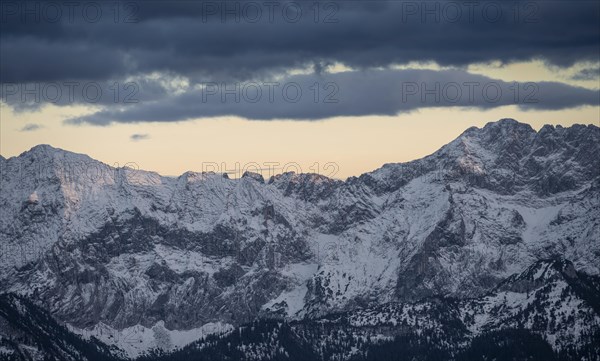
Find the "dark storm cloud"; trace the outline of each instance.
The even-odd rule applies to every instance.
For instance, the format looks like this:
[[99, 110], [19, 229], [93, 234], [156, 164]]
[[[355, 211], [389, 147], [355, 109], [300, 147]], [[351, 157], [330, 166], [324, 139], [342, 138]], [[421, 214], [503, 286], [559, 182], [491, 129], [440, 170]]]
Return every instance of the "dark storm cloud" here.
[[125, 76], [128, 70], [123, 67], [127, 59], [123, 53], [115, 53], [115, 49], [97, 44], [82, 42], [54, 42], [38, 38], [16, 38], [8, 37], [2, 39], [0, 46], [2, 50], [2, 60], [0, 66], [3, 83], [12, 82], [19, 83], [33, 81], [68, 81], [72, 79], [105, 79], [115, 76]]
[[[311, 66], [320, 71], [323, 63], [338, 62], [358, 68], [368, 68], [412, 61], [433, 61], [443, 65], [463, 66], [476, 62], [542, 59], [559, 66], [566, 66], [578, 61], [597, 61], [600, 38], [599, 22], [600, 4], [596, 1], [519, 1], [403, 1], [373, 2], [369, 1], [319, 2], [315, 9], [314, 2], [158, 1], [118, 3], [113, 2], [61, 1], [16, 1], [2, 1], [0, 78], [2, 82], [103, 81], [154, 72], [167, 72], [204, 80], [253, 79], [297, 66]], [[102, 3], [100, 16], [96, 9]]]
[[[144, 101], [119, 107], [107, 107], [93, 114], [71, 119], [67, 123], [106, 125], [116, 122], [126, 123], [183, 121], [188, 119], [219, 116], [239, 116], [244, 118], [260, 120], [281, 119], [313, 120], [341, 116], [390, 115], [435, 107], [471, 107], [481, 109], [489, 109], [501, 106], [515, 105], [525, 110], [556, 110], [588, 105], [597, 105], [600, 92], [555, 82], [521, 83], [510, 83], [458, 70], [385, 70], [357, 71], [329, 74], [296, 75], [273, 82], [210, 83], [188, 87], [186, 91], [175, 94], [161, 92], [161, 96], [146, 93], [142, 87], [139, 95], [143, 99], [161, 99], [154, 101]], [[152, 87], [151, 93], [159, 87]]]

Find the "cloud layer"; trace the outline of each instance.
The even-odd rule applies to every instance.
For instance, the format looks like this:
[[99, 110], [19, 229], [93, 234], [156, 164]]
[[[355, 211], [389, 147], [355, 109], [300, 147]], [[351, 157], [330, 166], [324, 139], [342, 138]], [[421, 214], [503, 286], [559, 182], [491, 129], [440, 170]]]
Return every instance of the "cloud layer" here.
[[158, 122], [179, 121], [197, 118], [221, 116], [235, 116], [259, 120], [283, 119], [312, 120], [341, 116], [392, 115], [414, 111], [421, 108], [442, 107], [468, 107], [487, 109], [509, 105], [516, 105], [525, 110], [556, 110], [588, 105], [597, 105], [600, 92], [556, 82], [512, 83], [473, 74], [460, 70], [447, 70], [439, 71], [410, 69], [406, 70], [387, 70], [353, 71], [330, 74], [297, 75], [271, 82], [207, 83], [188, 88], [182, 92], [172, 92], [157, 86], [141, 89], [139, 103], [118, 107], [109, 107], [92, 114], [67, 120], [72, 124], [84, 124], [108, 125], [113, 122], [133, 123], [138, 122]]
[[[515, 103], [525, 109], [558, 109], [598, 104], [598, 92], [555, 82], [515, 85], [461, 71], [469, 64], [499, 61], [503, 63], [541, 59], [552, 65], [569, 66], [578, 62], [597, 63], [600, 44], [600, 2], [580, 1], [575, 4], [565, 1], [331, 1], [321, 2], [291, 1], [194, 1], [70, 2], [9, 0], [2, 2], [0, 29], [0, 80], [3, 101], [17, 109], [35, 107], [50, 102], [60, 105], [91, 104], [102, 108], [94, 114], [70, 119], [69, 123], [109, 124], [113, 122], [173, 121], [202, 117], [233, 115], [253, 119], [317, 119], [349, 115], [391, 115], [427, 107], [465, 106], [486, 109]], [[455, 70], [391, 70], [389, 66], [412, 62], [433, 62]], [[258, 84], [262, 93], [257, 101], [249, 100], [258, 90], [254, 87], [226, 92], [237, 84]], [[347, 65], [355, 71], [331, 74], [327, 72], [331, 63]], [[281, 94], [282, 87], [289, 91], [302, 90], [302, 95], [296, 102]], [[263, 84], [274, 81], [280, 84], [272, 100]], [[289, 76], [290, 69], [307, 68], [314, 69], [314, 74]], [[586, 80], [596, 75], [593, 69], [576, 75]]]
[[262, 74], [314, 63], [337, 62], [357, 68], [366, 68], [413, 61], [433, 61], [443, 65], [462, 66], [477, 62], [543, 59], [558, 65], [570, 65], [577, 61], [597, 61], [600, 42], [599, 18], [600, 4], [595, 1], [579, 1], [576, 6], [567, 1], [470, 1], [466, 2], [446, 1], [327, 1], [316, 6], [312, 2], [162, 1], [122, 3], [116, 10], [114, 3], [32, 1], [28, 6], [22, 1], [3, 2], [2, 41], [0, 47], [3, 57], [0, 71], [2, 82], [39, 82], [73, 80], [103, 80], [153, 72], [170, 72], [202, 80], [250, 79]]

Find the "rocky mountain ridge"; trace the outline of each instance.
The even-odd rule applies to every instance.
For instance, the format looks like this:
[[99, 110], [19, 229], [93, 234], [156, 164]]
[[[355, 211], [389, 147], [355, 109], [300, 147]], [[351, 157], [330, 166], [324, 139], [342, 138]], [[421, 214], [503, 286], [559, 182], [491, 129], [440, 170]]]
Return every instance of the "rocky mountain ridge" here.
[[[116, 333], [137, 328], [151, 330], [160, 325], [174, 340], [170, 346], [183, 346], [176, 339], [186, 332], [198, 336], [206, 325], [219, 325], [218, 330], [230, 329], [258, 318], [315, 319], [334, 313], [369, 308], [395, 302], [415, 302], [430, 297], [475, 298], [494, 290], [508, 276], [521, 272], [538, 260], [562, 257], [572, 261], [575, 269], [593, 276], [600, 274], [600, 130], [597, 126], [545, 127], [539, 130], [507, 118], [480, 128], [471, 128], [430, 156], [409, 163], [387, 164], [375, 171], [341, 181], [317, 175], [286, 173], [267, 179], [251, 174], [232, 180], [220, 174], [188, 172], [178, 177], [163, 177], [156, 173], [127, 168], [114, 168], [85, 156], [41, 145], [16, 157], [0, 160], [0, 292], [13, 292], [30, 298], [81, 334], [95, 332], [101, 324]], [[154, 341], [127, 350], [132, 357], [157, 345]]]
[[[444, 360], [467, 361], [491, 359], [546, 360], [565, 360], [592, 361], [600, 358], [600, 349], [597, 342], [600, 336], [600, 278], [576, 271], [572, 263], [565, 259], [539, 260], [522, 272], [508, 277], [493, 290], [478, 298], [462, 299], [433, 297], [412, 303], [390, 303], [370, 308], [352, 310], [311, 319], [291, 320], [268, 318], [256, 320], [233, 329], [224, 330], [204, 336], [189, 345], [169, 353], [158, 347], [139, 357], [137, 361], [216, 360], [362, 360]], [[116, 349], [103, 346], [97, 338], [92, 337], [87, 341], [57, 324], [48, 313], [19, 296], [8, 294], [0, 297], [0, 322], [8, 322], [9, 327], [0, 332], [0, 355], [9, 360], [37, 359], [38, 354], [52, 355], [62, 360], [124, 360], [128, 357]]]

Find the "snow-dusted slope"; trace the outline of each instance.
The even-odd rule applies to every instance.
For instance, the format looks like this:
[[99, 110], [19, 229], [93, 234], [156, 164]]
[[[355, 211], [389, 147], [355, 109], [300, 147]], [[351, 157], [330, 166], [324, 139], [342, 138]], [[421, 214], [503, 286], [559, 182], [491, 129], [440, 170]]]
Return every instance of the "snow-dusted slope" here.
[[600, 334], [600, 278], [577, 272], [569, 261], [562, 259], [538, 261], [525, 270], [506, 279], [494, 290], [483, 296], [471, 299], [429, 298], [413, 303], [390, 303], [374, 307], [332, 314], [319, 318], [289, 322], [257, 321], [227, 333], [201, 340], [173, 354], [151, 361], [188, 360], [197, 359], [208, 360], [227, 359], [244, 361], [253, 360], [409, 360], [443, 360], [462, 361], [485, 360], [561, 360], [594, 361], [600, 357], [600, 345], [597, 341]]
[[237, 325], [261, 316], [314, 317], [328, 313], [398, 301], [409, 301], [431, 296], [475, 297], [495, 287], [504, 277], [522, 271], [536, 260], [562, 256], [571, 260], [577, 269], [592, 274], [600, 273], [600, 129], [594, 126], [546, 127], [537, 132], [527, 125], [507, 119], [469, 130], [432, 155], [413, 162], [386, 165], [376, 171], [341, 182], [316, 175], [285, 173], [265, 181], [253, 173], [234, 180], [219, 174], [188, 172], [176, 178], [128, 168], [116, 169], [87, 157], [47, 146], [37, 146], [19, 156], [0, 161], [0, 291], [29, 295], [61, 320], [84, 332], [103, 324], [119, 331], [137, 326], [148, 331], [160, 323], [166, 330], [189, 331], [214, 323]]

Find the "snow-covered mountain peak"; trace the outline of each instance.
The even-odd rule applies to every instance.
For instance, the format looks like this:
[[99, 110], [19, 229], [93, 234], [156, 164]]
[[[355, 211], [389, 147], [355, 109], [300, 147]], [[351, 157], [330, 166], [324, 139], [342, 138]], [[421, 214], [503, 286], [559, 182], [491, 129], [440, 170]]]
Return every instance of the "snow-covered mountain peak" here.
[[246, 178], [254, 180], [260, 183], [265, 183], [264, 178], [261, 174], [253, 172], [247, 171], [245, 171], [241, 178]]
[[41, 144], [33, 147], [27, 151], [23, 152], [17, 157], [12, 157], [8, 159], [9, 161], [15, 159], [22, 159], [44, 161], [50, 162], [59, 160], [82, 161], [90, 161], [99, 162], [95, 160], [84, 154], [76, 153], [59, 148], [57, 148], [47, 144]]
[[181, 180], [185, 183], [192, 183], [205, 181], [209, 180], [220, 179], [229, 179], [224, 174], [211, 171], [199, 172], [189, 171], [188, 170], [177, 178]]
[[28, 154], [26, 153], [37, 154], [49, 154], [55, 152], [64, 152], [64, 150], [52, 146], [48, 144], [40, 144], [34, 146], [29, 150], [22, 153], [21, 155]]
[[503, 131], [507, 131], [522, 130], [528, 132], [534, 132], [534, 130], [529, 124], [520, 122], [512, 118], [503, 118], [496, 121], [488, 122], [482, 129], [486, 130], [487, 129], [502, 129]]

